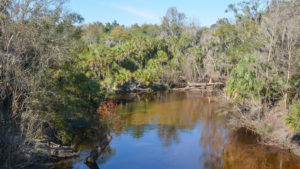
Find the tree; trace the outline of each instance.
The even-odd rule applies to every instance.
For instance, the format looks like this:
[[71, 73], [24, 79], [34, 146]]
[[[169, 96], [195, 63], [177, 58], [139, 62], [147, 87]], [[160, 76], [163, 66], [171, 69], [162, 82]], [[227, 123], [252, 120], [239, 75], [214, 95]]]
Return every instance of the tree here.
[[185, 14], [183, 13], [178, 12], [176, 8], [174, 6], [173, 8], [169, 8], [167, 12], [165, 17], [163, 19], [162, 26], [163, 36], [173, 36], [177, 38], [179, 38], [183, 30], [184, 22], [186, 18]]
[[79, 15], [71, 13], [66, 13], [63, 8], [64, 1], [60, 0], [1, 0], [0, 5], [1, 14], [0, 23], [0, 100], [0, 132], [1, 136], [0, 141], [1, 146], [0, 153], [0, 168], [7, 168], [19, 165], [19, 168], [27, 160], [23, 152], [27, 149], [25, 142], [34, 136], [37, 136], [45, 121], [50, 123], [50, 119], [43, 119], [40, 115], [44, 113], [35, 108], [35, 103], [40, 101], [37, 96], [54, 92], [46, 90], [53, 87], [53, 82], [48, 78], [57, 73], [56, 70], [64, 65], [72, 59], [71, 51], [79, 47], [78, 41], [81, 37], [81, 30], [72, 24], [79, 23], [83, 20]]

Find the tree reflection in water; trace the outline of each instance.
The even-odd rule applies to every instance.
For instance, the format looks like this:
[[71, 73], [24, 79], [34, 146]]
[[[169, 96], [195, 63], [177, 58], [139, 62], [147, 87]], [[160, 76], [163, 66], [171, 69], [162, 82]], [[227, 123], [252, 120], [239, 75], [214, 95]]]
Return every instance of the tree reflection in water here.
[[213, 101], [212, 102], [210, 97], [209, 99], [208, 97], [207, 102], [203, 103], [206, 104], [206, 108], [203, 112], [202, 110], [203, 116], [201, 117], [205, 120], [203, 122], [204, 128], [201, 132], [199, 143], [204, 149], [204, 151], [201, 157], [202, 160], [204, 160], [204, 164], [205, 168], [210, 169], [223, 169], [222, 164], [221, 153], [223, 149], [226, 140], [225, 135], [226, 137], [226, 132], [224, 123], [223, 119], [219, 118], [219, 114], [217, 112], [220, 108], [220, 106]]
[[224, 162], [224, 169], [239, 169], [239, 166], [244, 166], [244, 169], [300, 169], [300, 158], [291, 153], [287, 151], [284, 151], [278, 148], [270, 146], [265, 146], [257, 143], [258, 137], [248, 132], [244, 129], [239, 129], [238, 131], [232, 132], [227, 137], [228, 140], [222, 154], [222, 158]]
[[166, 146], [169, 146], [174, 143], [178, 143], [179, 141], [179, 137], [178, 130], [176, 126], [165, 126], [159, 125], [157, 129], [158, 131], [158, 135], [163, 143], [165, 147]]
[[[202, 168], [213, 169], [239, 169], [242, 165], [244, 169], [268, 169], [275, 168], [285, 169], [300, 168], [299, 159], [290, 153], [278, 149], [260, 145], [256, 142], [256, 138], [250, 137], [241, 140], [240, 132], [236, 132], [226, 129], [224, 118], [220, 116], [219, 112], [223, 109], [225, 105], [219, 104], [220, 100], [213, 98], [203, 98], [198, 94], [185, 92], [181, 93], [171, 92], [166, 93], [157, 93], [144, 101], [143, 99], [138, 102], [125, 104], [118, 110], [122, 113], [127, 114], [123, 120], [123, 129], [132, 133], [134, 137], [139, 138], [143, 136], [148, 130], [157, 130], [158, 135], [163, 145], [167, 147], [173, 144], [179, 144], [182, 138], [180, 132], [187, 130], [192, 130], [196, 127], [199, 127], [200, 136], [199, 145], [203, 150], [198, 162], [203, 164]], [[249, 132], [244, 135], [249, 135]], [[200, 123], [202, 125], [196, 125]], [[251, 143], [249, 146], [249, 140]]]
[[[124, 101], [118, 108], [118, 113], [121, 116], [120, 127], [113, 131], [115, 138], [114, 143], [111, 147], [116, 148], [113, 150], [109, 149], [97, 160], [97, 164], [101, 168], [189, 168], [222, 169], [293, 169], [300, 168], [299, 159], [290, 153], [257, 144], [256, 139], [247, 133], [240, 132], [234, 132], [226, 128], [223, 116], [218, 112], [229, 109], [225, 104], [221, 104], [220, 99], [216, 97], [208, 98], [201, 97], [201, 93], [181, 92], [160, 92], [149, 95], [137, 97], [139, 101]], [[75, 164], [72, 168], [76, 168]], [[96, 138], [95, 142], [98, 142]]]
[[[131, 133], [132, 133], [135, 138], [137, 133], [141, 136], [146, 131], [150, 129], [155, 129], [164, 146], [169, 146], [173, 144], [178, 144], [182, 138], [180, 138], [180, 131], [189, 130], [193, 130], [201, 120], [202, 126], [200, 140], [199, 139], [200, 146], [204, 148], [204, 152], [200, 158], [200, 160], [204, 161], [205, 168], [222, 168], [221, 154], [225, 140], [225, 131], [222, 118], [218, 118], [217, 112], [222, 104], [217, 103], [213, 98], [204, 98], [199, 94], [183, 92], [184, 93], [172, 92], [170, 93], [156, 93], [155, 98], [157, 99], [149, 99], [149, 100], [125, 104], [119, 107], [119, 113], [128, 115], [122, 120], [123, 128]], [[156, 127], [149, 128], [148, 124], [156, 125]]]

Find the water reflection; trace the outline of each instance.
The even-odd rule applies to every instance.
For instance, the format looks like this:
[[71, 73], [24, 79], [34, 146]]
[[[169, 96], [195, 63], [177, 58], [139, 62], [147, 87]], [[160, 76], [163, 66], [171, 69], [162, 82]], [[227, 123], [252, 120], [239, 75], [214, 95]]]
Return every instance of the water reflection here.
[[[219, 103], [223, 100], [216, 97], [206, 98], [202, 97], [200, 93], [184, 92], [159, 92], [150, 95], [134, 96], [123, 96], [123, 98], [129, 98], [129, 101], [124, 101], [118, 108], [118, 112], [121, 116], [120, 127], [113, 132], [113, 138], [110, 144], [110, 148], [97, 160], [97, 166], [103, 169], [109, 168], [132, 169], [150, 169], [154, 168], [171, 169], [181, 168], [202, 169], [268, 169], [295, 169], [300, 168], [300, 162], [299, 158], [287, 152], [257, 144], [256, 139], [242, 132], [234, 132], [226, 129], [224, 118], [219, 112], [226, 110], [226, 105]], [[88, 167], [80, 160], [73, 160], [71, 168], [83, 168]], [[82, 149], [90, 152], [88, 149]]]
[[118, 113], [123, 117], [122, 122], [122, 131], [116, 131], [117, 134], [124, 132], [130, 133], [133, 137], [138, 138], [142, 137], [146, 131], [151, 130], [157, 130], [159, 137], [168, 145], [173, 140], [178, 140], [179, 136], [178, 130], [193, 130], [199, 121], [205, 125], [205, 127], [209, 128], [213, 127], [217, 128], [217, 125], [221, 125], [224, 123], [217, 123], [218, 119], [215, 118], [215, 112], [220, 108], [220, 104], [214, 101], [210, 101], [206, 98], [201, 98], [200, 94], [194, 93], [190, 93], [182, 92], [178, 93], [174, 92], [170, 92], [166, 93], [156, 93], [154, 97], [158, 98], [151, 101], [147, 99], [142, 101], [131, 103], [126, 103], [119, 106]]
[[259, 145], [256, 141], [258, 137], [248, 132], [241, 128], [239, 131], [233, 132], [228, 136], [228, 140], [223, 152], [222, 157], [224, 164], [224, 169], [239, 169], [241, 165], [245, 169], [300, 169], [300, 159], [291, 153], [290, 152], [281, 150], [275, 147]]
[[[133, 164], [139, 157], [137, 156], [144, 156], [147, 160], [159, 165], [155, 168], [215, 168], [221, 166], [221, 153], [223, 145], [225, 141], [226, 130], [224, 124], [223, 118], [216, 113], [221, 109], [222, 104], [218, 103], [217, 98], [203, 98], [200, 93], [176, 92], [168, 92], [166, 93], [158, 93], [145, 99], [141, 99], [137, 102], [131, 102], [120, 105], [118, 111], [122, 117], [122, 131], [117, 131], [115, 136], [118, 139], [112, 141], [111, 146], [116, 148], [116, 153], [112, 160], [100, 167], [106, 168], [122, 168], [132, 162]], [[120, 154], [126, 154], [123, 150], [123, 145], [131, 148], [134, 153], [130, 163], [130, 159], [122, 165], [113, 163], [120, 160]], [[139, 168], [154, 168], [154, 166], [147, 167], [146, 164], [140, 164], [138, 163], [130, 167]], [[156, 156], [146, 155], [150, 149], [154, 150], [150, 152], [156, 154]], [[134, 146], [127, 142], [140, 143]], [[130, 137], [136, 139], [130, 139]]]

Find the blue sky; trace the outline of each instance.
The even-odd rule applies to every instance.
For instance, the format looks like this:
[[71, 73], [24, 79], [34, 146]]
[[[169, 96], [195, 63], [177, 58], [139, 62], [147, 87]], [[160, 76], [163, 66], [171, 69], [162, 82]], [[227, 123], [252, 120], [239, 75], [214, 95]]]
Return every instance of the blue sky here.
[[111, 22], [116, 19], [120, 24], [127, 26], [137, 23], [141, 25], [145, 23], [160, 24], [162, 18], [166, 13], [167, 9], [170, 7], [176, 7], [179, 12], [185, 13], [188, 19], [195, 22], [201, 26], [209, 26], [214, 23], [220, 18], [228, 17], [232, 17], [232, 13], [226, 14], [225, 11], [229, 3], [236, 3], [241, 0], [70, 0], [69, 4], [69, 8], [72, 12], [76, 12], [82, 15], [85, 19], [85, 23], [89, 23], [97, 21], [103, 22], [104, 23]]

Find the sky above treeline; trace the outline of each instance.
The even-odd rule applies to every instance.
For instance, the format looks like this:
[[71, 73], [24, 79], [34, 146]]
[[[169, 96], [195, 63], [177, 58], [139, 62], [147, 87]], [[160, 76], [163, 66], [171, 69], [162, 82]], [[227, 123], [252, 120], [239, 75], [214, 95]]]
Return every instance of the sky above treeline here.
[[229, 4], [234, 4], [240, 2], [240, 0], [70, 0], [69, 8], [73, 12], [79, 13], [85, 19], [84, 23], [90, 23], [94, 22], [99, 21], [103, 23], [111, 22], [115, 20], [122, 25], [129, 26], [137, 23], [137, 24], [141, 25], [146, 23], [149, 24], [160, 24], [163, 16], [165, 15], [169, 7], [176, 7], [179, 12], [185, 13], [189, 21], [192, 21], [201, 26], [209, 26], [215, 23], [218, 19], [226, 17], [233, 18], [233, 13], [226, 13], [225, 11]]

